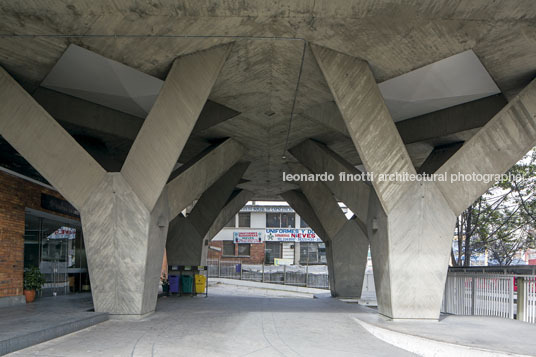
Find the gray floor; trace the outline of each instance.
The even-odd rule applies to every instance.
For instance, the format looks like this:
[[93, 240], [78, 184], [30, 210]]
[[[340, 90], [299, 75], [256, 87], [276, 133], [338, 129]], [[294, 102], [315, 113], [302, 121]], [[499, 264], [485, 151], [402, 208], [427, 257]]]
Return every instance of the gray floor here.
[[0, 308], [0, 355], [29, 346], [88, 327], [108, 319], [107, 314], [101, 314], [90, 311], [93, 307], [91, 295], [87, 293], [36, 299], [35, 303]]
[[522, 355], [536, 356], [536, 325], [515, 320], [495, 317], [442, 315], [440, 321], [392, 321], [368, 309], [364, 309], [353, 316], [365, 322], [384, 329], [414, 336], [423, 337], [429, 340], [438, 341], [480, 349], [490, 350], [509, 354], [514, 353]]
[[13, 356], [228, 356], [404, 356], [410, 354], [381, 341], [368, 333], [355, 322], [350, 315], [357, 310], [357, 305], [343, 303], [334, 299], [314, 299], [287, 292], [232, 286], [218, 285], [210, 289], [209, 297], [171, 297], [159, 299], [157, 312], [141, 321], [128, 321], [110, 320], [84, 330], [13, 353]]

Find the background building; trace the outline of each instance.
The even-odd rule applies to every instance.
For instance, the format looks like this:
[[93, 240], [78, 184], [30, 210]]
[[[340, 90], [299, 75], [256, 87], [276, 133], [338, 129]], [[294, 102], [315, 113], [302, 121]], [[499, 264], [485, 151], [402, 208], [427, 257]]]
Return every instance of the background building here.
[[212, 240], [209, 244], [208, 259], [234, 260], [238, 259], [247, 264], [274, 264], [278, 265], [285, 264], [326, 264], [326, 254], [325, 245], [320, 238], [298, 214], [288, 205], [264, 205], [256, 203], [243, 207]]

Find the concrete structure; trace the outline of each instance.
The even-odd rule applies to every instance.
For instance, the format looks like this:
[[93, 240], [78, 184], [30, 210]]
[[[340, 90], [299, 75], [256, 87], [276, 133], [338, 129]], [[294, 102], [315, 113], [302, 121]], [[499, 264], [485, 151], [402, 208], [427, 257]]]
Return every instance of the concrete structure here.
[[525, 154], [536, 143], [536, 82], [532, 83], [497, 114], [471, 139], [438, 169], [439, 173], [445, 172], [450, 180], [419, 182], [401, 179], [380, 179], [379, 175], [416, 174], [415, 169], [387, 109], [368, 64], [364, 61], [323, 47], [313, 46], [313, 52], [328, 83], [359, 154], [367, 171], [378, 176], [372, 183], [376, 193], [370, 196], [367, 223], [375, 271], [375, 282], [380, 312], [394, 318], [438, 318], [452, 238], [455, 219], [464, 209], [488, 189], [493, 183], [481, 181], [463, 182], [451, 182], [450, 174], [499, 174], [504, 172]]
[[195, 266], [206, 265], [206, 258], [209, 239], [207, 235], [218, 217], [225, 207], [226, 203], [232, 198], [233, 189], [238, 184], [249, 164], [250, 163], [238, 163], [232, 167], [219, 179], [203, 193], [187, 217], [180, 215], [173, 219], [170, 224], [166, 246], [168, 265], [180, 265]]
[[[93, 295], [96, 310], [125, 315], [142, 315], [155, 310], [157, 287], [169, 220], [185, 207], [178, 208], [174, 196], [180, 195], [177, 191], [192, 191], [186, 186], [179, 187], [175, 182], [180, 181], [180, 176], [171, 181], [166, 190], [162, 191], [196, 120], [231, 47], [223, 46], [194, 55], [182, 57], [175, 61], [157, 100], [136, 138], [120, 173], [108, 173], [85, 151], [3, 70], [0, 84], [3, 107], [0, 129], [1, 134], [39, 170], [81, 212], [90, 274], [93, 278]], [[59, 169], [64, 165], [71, 167], [67, 174]]]
[[[330, 195], [326, 205], [342, 200], [357, 216], [351, 223], [334, 216], [308, 185], [282, 179], [290, 164], [300, 163], [311, 172], [395, 174], [437, 173], [488, 174], [503, 173], [536, 143], [534, 76], [536, 57], [535, 27], [536, 7], [531, 0], [513, 0], [507, 3], [473, 0], [421, 2], [411, 1], [293, 1], [283, 4], [232, 1], [215, 4], [160, 0], [126, 6], [122, 3], [3, 3], [0, 23], [0, 166], [54, 187], [81, 212], [96, 309], [117, 314], [142, 315], [153, 310], [168, 222], [188, 206], [195, 210], [195, 202], [237, 161], [251, 162], [241, 179], [218, 204], [221, 209], [232, 202], [232, 192], [252, 192], [252, 200], [279, 200], [283, 196], [304, 197], [326, 235], [336, 256], [338, 236], [342, 247], [364, 242], [363, 233], [370, 239], [380, 312], [394, 318], [438, 318], [455, 217], [489, 187], [490, 182], [427, 182], [375, 180], [371, 183], [326, 182]], [[223, 213], [211, 211], [201, 231], [210, 236], [223, 223]], [[19, 240], [11, 230], [2, 241]], [[342, 257], [349, 262], [362, 250], [355, 247], [357, 253]], [[13, 282], [21, 283], [19, 267]], [[111, 254], [121, 258], [115, 263], [110, 259]], [[20, 288], [10, 288], [18, 296]]]
[[[360, 298], [363, 284], [364, 275], [367, 263], [368, 247], [366, 228], [358, 218], [347, 219], [329, 189], [321, 182], [299, 182], [301, 189], [318, 219], [312, 221], [319, 221], [326, 235], [325, 238], [329, 273], [332, 281], [330, 288], [333, 296]], [[304, 167], [298, 164], [292, 164], [291, 171], [296, 174], [310, 173]], [[293, 202], [298, 198], [294, 197]]]

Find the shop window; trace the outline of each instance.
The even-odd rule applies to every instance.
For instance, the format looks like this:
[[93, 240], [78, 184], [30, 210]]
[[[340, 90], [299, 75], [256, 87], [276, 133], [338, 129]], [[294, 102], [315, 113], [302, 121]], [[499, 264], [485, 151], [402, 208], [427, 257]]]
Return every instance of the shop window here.
[[281, 242], [266, 242], [265, 245], [265, 264], [273, 264], [275, 258], [281, 258], [282, 256], [282, 249]]
[[47, 284], [42, 290], [43, 297], [55, 294], [65, 294], [72, 292], [82, 291], [88, 280], [87, 265], [82, 232], [79, 222], [36, 211], [26, 212], [25, 221], [24, 248], [24, 268], [38, 267], [44, 275]]
[[266, 213], [266, 228], [295, 228], [295, 213]]
[[242, 212], [244, 213], [239, 213], [238, 218], [238, 227], [251, 227], [251, 213], [249, 212]]
[[233, 241], [223, 241], [223, 255], [226, 256], [234, 256], [235, 254], [235, 245]]
[[300, 228], [309, 228], [309, 226], [307, 222], [302, 218], [304, 217], [300, 217]]
[[300, 245], [300, 263], [305, 265], [310, 264], [321, 264], [326, 262], [325, 243], [303, 242]]
[[224, 226], [226, 227], [230, 227], [235, 228], [236, 226], [235, 217], [237, 216], [233, 216], [233, 218]]
[[249, 243], [240, 243], [242, 244], [238, 244], [238, 255], [241, 256], [250, 256], [250, 248], [251, 244]]

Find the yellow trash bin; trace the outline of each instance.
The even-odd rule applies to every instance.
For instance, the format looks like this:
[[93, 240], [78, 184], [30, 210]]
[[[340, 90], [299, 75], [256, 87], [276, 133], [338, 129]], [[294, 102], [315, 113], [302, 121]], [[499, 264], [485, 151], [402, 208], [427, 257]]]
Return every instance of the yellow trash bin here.
[[195, 285], [196, 293], [205, 293], [206, 285], [206, 277], [203, 275], [197, 275], [196, 273], [195, 278]]

